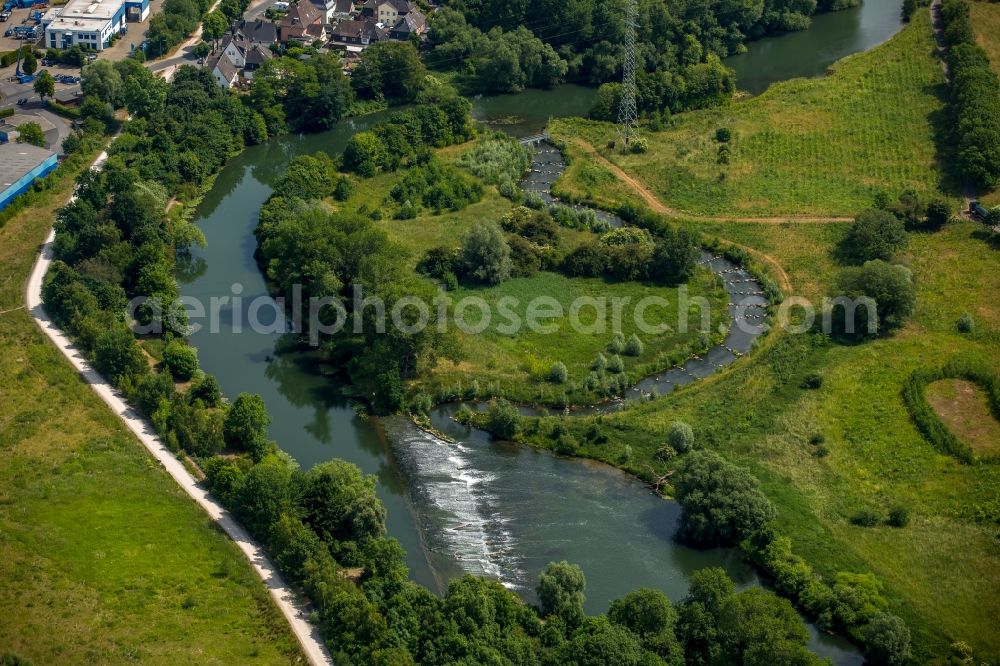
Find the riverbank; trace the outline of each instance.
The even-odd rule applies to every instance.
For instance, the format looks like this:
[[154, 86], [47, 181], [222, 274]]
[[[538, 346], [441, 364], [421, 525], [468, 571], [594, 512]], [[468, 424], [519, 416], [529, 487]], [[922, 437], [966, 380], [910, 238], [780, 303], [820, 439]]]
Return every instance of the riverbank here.
[[55, 213], [72, 191], [74, 173], [49, 183], [49, 189], [36, 196], [32, 208], [16, 214], [0, 229], [0, 258], [10, 278], [0, 284], [0, 339], [6, 352], [0, 362], [0, 401], [5, 405], [0, 425], [0, 528], [6, 537], [0, 545], [0, 576], [8, 583], [0, 589], [0, 643], [35, 663], [82, 662], [105, 659], [171, 664], [179, 660], [290, 664], [302, 659], [296, 641], [241, 553], [135, 444], [135, 439], [96, 397], [35, 324], [24, 304], [25, 284]]

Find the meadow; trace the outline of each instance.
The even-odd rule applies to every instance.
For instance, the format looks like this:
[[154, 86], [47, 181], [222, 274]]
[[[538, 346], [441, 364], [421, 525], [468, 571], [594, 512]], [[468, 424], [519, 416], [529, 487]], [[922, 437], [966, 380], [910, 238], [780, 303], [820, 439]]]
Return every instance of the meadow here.
[[31, 208], [10, 219], [0, 231], [0, 348], [0, 499], [0, 630], [0, 651], [10, 650], [36, 664], [72, 663], [227, 664], [295, 664], [302, 660], [296, 641], [242, 554], [151, 458], [48, 341], [23, 308], [25, 281], [57, 209], [70, 194], [73, 174], [61, 174]]
[[[879, 190], [894, 196], [909, 187], [924, 195], [936, 192], [942, 184], [936, 167], [935, 122], [943, 107], [944, 75], [934, 53], [935, 46], [927, 12], [918, 12], [911, 24], [886, 44], [836, 63], [831, 74], [821, 79], [798, 79], [776, 84], [759, 96], [736, 100], [722, 107], [677, 115], [664, 132], [643, 132], [649, 143], [648, 153], [622, 156], [606, 148], [616, 132], [612, 124], [563, 118], [550, 123], [551, 134], [570, 143], [581, 137], [613, 162], [648, 186], [666, 206], [696, 216], [770, 217], [791, 216], [849, 216], [869, 205]], [[567, 191], [593, 190], [602, 175], [583, 165], [573, 165], [560, 187]], [[720, 160], [716, 131], [722, 127], [731, 131], [726, 164]]]
[[[635, 333], [643, 343], [643, 353], [634, 357], [623, 354], [624, 372], [631, 384], [647, 375], [667, 368], [693, 355], [699, 343], [701, 310], [693, 304], [688, 310], [690, 325], [684, 333], [677, 324], [680, 294], [677, 289], [634, 282], [610, 282], [594, 278], [568, 278], [557, 273], [543, 272], [532, 277], [517, 278], [493, 287], [464, 287], [448, 295], [456, 302], [469, 297], [482, 298], [494, 314], [491, 325], [482, 333], [458, 333], [460, 363], [439, 360], [423, 384], [430, 392], [475, 380], [483, 387], [492, 384], [498, 386], [507, 398], [523, 402], [558, 403], [565, 391], [573, 401], [574, 387], [586, 380], [599, 353], [610, 359], [614, 355], [608, 348], [617, 329], [626, 340]], [[687, 286], [687, 298], [705, 298], [710, 306], [709, 336], [727, 328], [726, 293], [713, 274], [700, 268]], [[500, 299], [516, 299], [510, 310], [519, 321], [525, 322], [528, 305], [536, 297], [544, 297], [551, 303], [557, 303], [563, 316], [538, 322], [554, 330], [531, 330], [526, 324], [515, 334], [508, 335], [497, 329], [508, 321], [497, 316]], [[666, 305], [649, 307], [642, 315], [647, 322], [666, 322], [672, 330], [659, 334], [644, 332], [636, 323], [636, 304], [648, 297], [666, 299]], [[579, 312], [580, 332], [574, 326], [571, 305], [575, 299], [592, 299], [605, 305], [602, 316], [591, 306], [582, 307]], [[555, 362], [562, 362], [568, 370], [568, 380], [558, 383], [550, 381], [550, 370]], [[472, 306], [464, 317], [473, 326], [480, 322], [478, 309]], [[613, 299], [621, 299], [621, 317], [616, 317]], [[581, 394], [579, 398], [586, 402], [593, 399], [593, 395]]]

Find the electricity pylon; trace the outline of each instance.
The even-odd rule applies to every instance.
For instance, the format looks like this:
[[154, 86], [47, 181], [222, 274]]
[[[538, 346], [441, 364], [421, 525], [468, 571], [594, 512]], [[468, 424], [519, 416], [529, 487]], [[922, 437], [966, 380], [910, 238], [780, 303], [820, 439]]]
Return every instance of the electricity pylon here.
[[619, 109], [618, 122], [619, 146], [620, 150], [627, 150], [629, 143], [637, 134], [637, 118], [635, 72], [636, 66], [635, 61], [636, 31], [638, 20], [637, 0], [627, 0], [625, 27], [625, 54], [623, 66], [623, 83]]

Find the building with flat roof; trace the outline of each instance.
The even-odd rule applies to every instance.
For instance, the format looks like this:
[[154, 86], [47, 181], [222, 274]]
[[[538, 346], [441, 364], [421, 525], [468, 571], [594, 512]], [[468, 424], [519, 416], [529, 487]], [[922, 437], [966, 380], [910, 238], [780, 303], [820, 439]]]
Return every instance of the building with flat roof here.
[[52, 151], [29, 144], [8, 143], [0, 145], [0, 209], [4, 208], [16, 197], [28, 189], [36, 180], [44, 177], [57, 167], [57, 155]]
[[149, 16], [149, 0], [70, 0], [66, 5], [48, 10], [41, 21], [45, 29], [45, 38], [44, 45], [49, 48], [68, 48], [78, 45], [100, 51], [109, 46], [112, 38], [117, 34], [127, 32], [126, 22], [142, 22]]

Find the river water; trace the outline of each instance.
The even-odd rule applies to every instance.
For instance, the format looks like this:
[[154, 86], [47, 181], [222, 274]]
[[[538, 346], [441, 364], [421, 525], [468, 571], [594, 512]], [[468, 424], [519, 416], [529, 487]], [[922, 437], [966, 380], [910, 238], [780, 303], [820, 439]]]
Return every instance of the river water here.
[[[280, 333], [238, 332], [234, 324], [250, 321], [249, 303], [268, 291], [253, 258], [256, 217], [274, 182], [294, 156], [322, 150], [336, 155], [350, 136], [382, 118], [378, 115], [348, 120], [322, 135], [282, 137], [249, 149], [229, 163], [199, 207], [195, 219], [209, 243], [181, 270], [182, 293], [203, 301], [228, 296], [217, 333], [206, 328], [191, 335], [204, 369], [215, 375], [230, 398], [243, 391], [262, 394], [273, 420], [269, 434], [305, 468], [332, 458], [346, 459], [378, 478], [377, 492], [388, 509], [388, 531], [405, 546], [413, 579], [440, 592], [450, 578], [468, 572], [494, 576], [531, 601], [536, 575], [548, 562], [565, 559], [582, 565], [588, 579], [587, 610], [594, 613], [606, 610], [608, 602], [639, 586], [660, 588], [676, 601], [685, 593], [690, 573], [705, 566], [723, 566], [740, 585], [757, 584], [756, 574], [732, 549], [692, 550], [672, 540], [680, 512], [675, 503], [660, 500], [638, 481], [609, 466], [566, 458], [490, 440], [485, 434], [452, 422], [445, 407], [433, 414], [433, 423], [454, 441], [433, 438], [400, 418], [370, 420], [357, 415], [324, 368], [302, 353], [278, 353]], [[538, 134], [551, 116], [585, 115], [595, 95], [591, 89], [566, 84], [555, 89], [474, 100], [474, 116], [516, 136]], [[791, 75], [818, 75], [827, 64], [817, 64], [852, 44], [858, 49], [886, 39], [891, 33], [872, 37], [873, 24], [885, 33], [888, 13], [871, 9], [898, 4], [868, 0], [864, 8], [844, 13], [828, 41], [823, 33], [831, 17], [819, 17], [809, 33], [816, 56], [812, 69], [775, 68], [772, 81]], [[811, 649], [839, 664], [861, 663], [861, 657], [847, 641], [819, 634], [811, 627]], [[730, 60], [777, 57], [788, 52], [778, 42], [801, 37], [795, 33], [756, 43], [749, 53]], [[266, 311], [255, 313], [265, 325], [277, 315]], [[844, 38], [848, 26], [855, 25], [853, 42]]]

